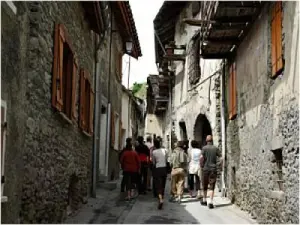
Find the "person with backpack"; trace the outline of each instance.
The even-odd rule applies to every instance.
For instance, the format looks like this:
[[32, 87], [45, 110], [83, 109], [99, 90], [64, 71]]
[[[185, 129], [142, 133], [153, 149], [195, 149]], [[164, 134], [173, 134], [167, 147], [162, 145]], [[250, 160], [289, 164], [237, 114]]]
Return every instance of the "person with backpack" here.
[[183, 195], [184, 189], [185, 178], [187, 165], [188, 165], [188, 157], [183, 148], [184, 146], [184, 142], [182, 141], [178, 141], [177, 146], [174, 150], [172, 155], [171, 157], [171, 161], [170, 163], [172, 168], [171, 175], [171, 198], [170, 200], [172, 201], [177, 200], [180, 204]]
[[135, 149], [136, 153], [137, 153], [141, 163], [141, 168], [139, 176], [139, 193], [142, 194], [146, 194], [147, 186], [147, 177], [149, 165], [150, 157], [150, 151], [148, 147], [144, 144], [144, 140], [142, 136], [140, 136], [137, 138], [137, 142], [138, 142]]

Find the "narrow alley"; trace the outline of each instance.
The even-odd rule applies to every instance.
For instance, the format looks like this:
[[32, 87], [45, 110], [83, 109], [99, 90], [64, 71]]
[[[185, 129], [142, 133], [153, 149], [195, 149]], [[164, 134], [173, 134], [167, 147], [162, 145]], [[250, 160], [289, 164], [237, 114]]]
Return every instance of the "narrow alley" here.
[[166, 224], [170, 223], [197, 224], [299, 224], [299, 147], [300, 1], [178, 1], [148, 0], [102, 1], [1, 1], [1, 153], [1, 224], [131, 224]]
[[169, 197], [168, 191], [170, 188], [170, 183], [168, 180], [166, 187], [166, 199], [162, 210], [157, 210], [157, 199], [152, 197], [152, 193], [151, 192], [146, 195], [141, 195], [129, 202], [125, 201], [120, 194], [119, 188], [112, 191], [103, 190], [99, 191], [98, 199], [91, 199], [91, 202], [73, 216], [66, 220], [65, 223], [72, 224], [155, 224], [258, 224], [248, 213], [242, 211], [236, 206], [232, 204], [229, 199], [221, 197], [219, 193], [216, 194], [215, 199], [215, 209], [212, 210], [205, 206], [201, 206], [199, 201], [195, 198], [190, 198], [188, 194], [185, 194], [181, 203], [167, 201]]

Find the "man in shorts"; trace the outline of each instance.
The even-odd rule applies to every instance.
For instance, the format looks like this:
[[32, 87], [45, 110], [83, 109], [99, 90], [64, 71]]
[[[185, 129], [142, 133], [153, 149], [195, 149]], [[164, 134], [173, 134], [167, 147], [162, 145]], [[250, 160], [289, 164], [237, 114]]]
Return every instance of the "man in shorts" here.
[[200, 161], [201, 166], [203, 169], [202, 168], [202, 173], [203, 179], [202, 177], [203, 193], [203, 198], [201, 202], [201, 205], [207, 205], [207, 194], [208, 184], [209, 186], [210, 191], [211, 189], [211, 193], [208, 206], [210, 209], [214, 208], [213, 203], [214, 192], [216, 180], [217, 180], [217, 161], [218, 157], [220, 158], [220, 162], [222, 165], [222, 160], [220, 152], [218, 148], [217, 147], [213, 145], [213, 140], [211, 135], [208, 135], [206, 139], [207, 145], [203, 147], [201, 154]]

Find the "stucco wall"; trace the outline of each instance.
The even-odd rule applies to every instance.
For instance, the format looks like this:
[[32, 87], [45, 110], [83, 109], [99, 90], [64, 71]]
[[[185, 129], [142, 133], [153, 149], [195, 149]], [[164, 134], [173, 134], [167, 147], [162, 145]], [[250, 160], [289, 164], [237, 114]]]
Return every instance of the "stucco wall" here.
[[[270, 79], [271, 73], [270, 59], [271, 55], [270, 5], [266, 6], [248, 35], [238, 49], [236, 59], [237, 73], [237, 92], [238, 114], [236, 119], [228, 122], [227, 131], [227, 160], [228, 174], [227, 178], [229, 194], [241, 208], [248, 211], [262, 223], [299, 223], [299, 102], [299, 3], [293, 2], [283, 2], [283, 38], [285, 67], [282, 77], [278, 77], [274, 80]], [[283, 175], [284, 185], [283, 192], [279, 191], [277, 170], [276, 163], [271, 162], [273, 155], [272, 151], [282, 147], [283, 161]]]
[[[220, 73], [217, 72], [220, 70], [221, 60], [206, 60], [200, 59], [201, 75], [200, 81], [196, 85], [196, 87], [189, 84], [188, 67], [188, 60], [181, 62], [178, 61], [173, 63], [173, 67], [175, 70], [175, 86], [173, 90], [173, 109], [170, 113], [171, 108], [170, 104], [166, 114], [164, 138], [166, 141], [166, 135], [171, 135], [171, 117], [175, 124], [175, 133], [178, 139], [182, 139], [180, 132], [179, 122], [184, 121], [186, 125], [188, 139], [194, 139], [194, 127], [199, 114], [204, 114], [207, 118], [210, 124], [214, 138], [214, 142], [218, 144], [220, 141], [220, 123], [218, 122], [220, 117], [219, 109], [220, 91]], [[175, 43], [178, 45], [184, 45], [188, 46], [195, 33], [199, 28], [182, 23], [182, 19], [185, 18], [192, 17], [192, 9], [190, 5], [184, 9], [179, 16], [176, 24], [175, 33]], [[194, 18], [200, 18], [199, 14]], [[216, 75], [210, 78], [208, 77], [214, 74]]]

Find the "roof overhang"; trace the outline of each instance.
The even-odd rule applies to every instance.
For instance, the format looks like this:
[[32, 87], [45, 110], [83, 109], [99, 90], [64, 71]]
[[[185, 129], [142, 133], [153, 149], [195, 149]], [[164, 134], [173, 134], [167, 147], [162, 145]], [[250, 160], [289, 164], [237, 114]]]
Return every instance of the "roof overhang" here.
[[[141, 48], [140, 45], [136, 28], [129, 1], [112, 1], [111, 3], [112, 9], [115, 15], [116, 21], [118, 25], [118, 28], [122, 37], [123, 41], [123, 46], [124, 52], [125, 52], [129, 55], [137, 59], [142, 56]], [[132, 41], [133, 43], [133, 49], [130, 54], [126, 52], [126, 42], [128, 41]]]
[[185, 6], [190, 3], [187, 1], [165, 1], [160, 9], [153, 22], [154, 24], [154, 31], [155, 51], [156, 63], [162, 64], [162, 62], [164, 54], [162, 47], [165, 47], [165, 45], [169, 44], [170, 41], [174, 41], [175, 31], [176, 22], [180, 13]]
[[83, 8], [84, 8], [86, 15], [86, 17], [89, 22], [91, 29], [95, 32], [100, 35], [105, 29], [103, 18], [103, 14], [101, 9], [100, 2], [98, 1], [85, 1], [81, 2]]
[[184, 22], [193, 26], [201, 26], [201, 38], [200, 36], [201, 44], [201, 57], [205, 59], [220, 59], [229, 58], [235, 51], [237, 47], [242, 41], [247, 34], [255, 20], [256, 20], [261, 11], [264, 2], [256, 1], [252, 1], [242, 2], [238, 1], [234, 2], [220, 1], [214, 2], [206, 2], [206, 4], [210, 4], [212, 9], [210, 14], [207, 20], [203, 20], [185, 19]]

